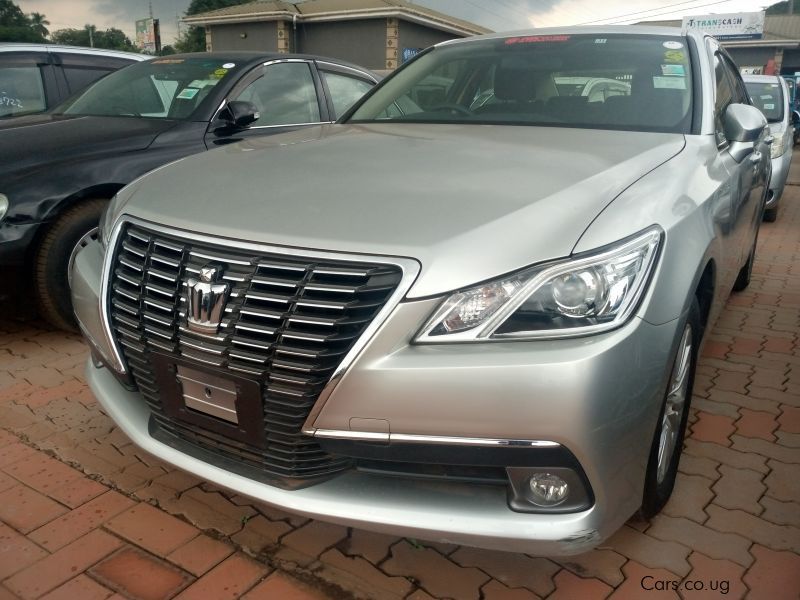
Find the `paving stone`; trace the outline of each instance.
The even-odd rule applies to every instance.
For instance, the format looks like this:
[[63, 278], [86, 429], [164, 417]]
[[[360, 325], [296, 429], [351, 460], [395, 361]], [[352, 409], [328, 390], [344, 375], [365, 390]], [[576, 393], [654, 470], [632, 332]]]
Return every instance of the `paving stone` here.
[[[689, 556], [689, 561], [692, 565], [692, 570], [685, 580], [688, 584], [691, 580], [693, 590], [684, 589], [681, 594], [687, 600], [719, 600], [720, 596], [732, 599], [743, 599], [748, 591], [743, 581], [745, 568], [733, 562], [724, 560], [714, 560], [698, 552], [694, 552]], [[700, 587], [704, 588], [699, 590], [695, 588]]]
[[730, 445], [730, 441], [728, 438], [735, 430], [733, 423], [733, 419], [720, 415], [716, 415], [699, 411], [697, 414], [698, 420], [692, 427], [691, 437], [699, 441], [710, 442], [724, 446]]
[[626, 557], [612, 550], [596, 549], [579, 555], [555, 559], [560, 565], [581, 577], [588, 578], [597, 578], [614, 587], [618, 586], [624, 579], [621, 569], [622, 565], [627, 561]]
[[781, 410], [780, 404], [789, 405], [795, 407], [800, 407], [800, 399], [791, 397], [787, 392], [774, 389], [775, 388], [767, 388], [751, 385], [748, 393], [749, 397], [765, 400], [771, 402], [767, 406], [771, 407], [777, 405], [777, 412]]
[[10, 525], [19, 532], [27, 533], [37, 528], [67, 512], [66, 508], [47, 497], [24, 485], [17, 485], [0, 493], [0, 520]]
[[225, 535], [231, 535], [240, 530], [247, 519], [256, 514], [255, 510], [248, 506], [237, 506], [225, 498], [219, 492], [208, 492], [196, 487], [188, 490], [174, 500], [164, 502], [163, 507], [173, 514], [182, 514], [188, 520], [199, 528], [205, 530], [213, 529]]
[[556, 589], [548, 598], [548, 600], [573, 600], [577, 599], [586, 600], [600, 600], [608, 597], [614, 589], [597, 579], [590, 579], [578, 577], [567, 570], [563, 569], [554, 578]]
[[676, 478], [676, 489], [681, 492], [673, 494], [663, 510], [664, 514], [675, 517], [686, 517], [702, 524], [708, 517], [703, 509], [710, 502], [714, 495], [711, 489], [713, 480], [700, 476], [686, 475], [679, 472]]
[[109, 530], [143, 548], [157, 555], [164, 556], [183, 545], [196, 536], [198, 532], [195, 528], [160, 510], [144, 503], [140, 503], [108, 521], [105, 526]]
[[798, 464], [800, 462], [800, 449], [783, 447], [757, 438], [747, 438], [733, 434], [731, 438], [733, 449], [774, 459], [781, 462]]
[[47, 552], [5, 524], [0, 521], [0, 581], [38, 561], [47, 556]]
[[758, 502], [767, 487], [762, 483], [763, 475], [755, 471], [744, 469], [736, 469], [722, 464], [719, 469], [722, 476], [714, 485], [713, 490], [715, 494], [714, 503], [725, 508], [734, 509], [741, 509], [756, 515], [760, 514], [763, 509]]
[[790, 433], [800, 434], [800, 408], [788, 405], [784, 405], [780, 407], [781, 409], [781, 413], [778, 417], [779, 426], [780, 430]]
[[489, 577], [478, 569], [462, 567], [429, 548], [416, 548], [404, 541], [392, 546], [392, 556], [382, 566], [382, 570], [388, 574], [415, 578], [424, 589], [435, 597], [453, 598], [457, 600], [466, 599], [479, 600], [481, 586], [488, 581]]
[[311, 521], [306, 525], [288, 534], [281, 540], [282, 545], [309, 557], [317, 557], [325, 550], [332, 547], [347, 536], [347, 528], [341, 526], [320, 521]]
[[755, 544], [751, 551], [755, 559], [753, 565], [744, 576], [744, 583], [752, 590], [748, 597], [753, 600], [773, 600], [792, 597], [786, 593], [796, 593], [800, 588], [800, 557], [796, 553], [777, 551]]
[[[736, 534], [775, 550], [790, 550], [794, 552], [800, 552], [800, 529], [786, 525], [780, 526], [740, 510], [730, 510], [719, 507], [712, 504], [706, 509], [710, 517], [706, 526], [719, 532]], [[719, 556], [698, 545], [696, 548], [703, 553], [714, 558], [730, 558], [726, 556]], [[750, 564], [737, 560], [741, 565]]]
[[724, 447], [717, 444], [702, 442], [695, 440], [689, 439], [685, 441], [685, 448], [684, 453], [698, 457], [706, 458], [738, 468], [746, 468], [767, 474], [766, 457], [750, 453]]
[[766, 495], [760, 499], [760, 504], [765, 508], [760, 517], [773, 523], [781, 525], [789, 525], [800, 528], [800, 504], [793, 502], [782, 502]]
[[741, 408], [740, 412], [742, 416], [735, 424], [737, 430], [737, 434], [747, 437], [764, 439], [768, 441], [774, 441], [776, 437], [772, 434], [778, 425], [773, 414], [765, 412]]
[[727, 371], [720, 371], [716, 378], [713, 380], [715, 389], [731, 391], [746, 394], [747, 390], [747, 386], [750, 382], [750, 375], [746, 373]]
[[4, 491], [18, 485], [18, 481], [10, 476], [0, 471], [0, 492]]
[[483, 600], [538, 600], [540, 597], [526, 589], [522, 588], [511, 589], [496, 580], [492, 580], [481, 588], [481, 591]]
[[[0, 468], [4, 468], [19, 461], [37, 460], [39, 454], [33, 449], [18, 441], [16, 441], [4, 446], [1, 454], [0, 452]], [[16, 440], [17, 438], [7, 434]], [[1, 418], [0, 423], [4, 423]]]
[[765, 480], [768, 489], [767, 495], [778, 500], [795, 502], [800, 500], [800, 469], [795, 465], [790, 465], [774, 460], [769, 460], [768, 465], [772, 470]]
[[604, 545], [629, 558], [636, 560], [650, 568], [662, 568], [678, 574], [683, 575], [689, 572], [690, 566], [686, 559], [691, 550], [687, 547], [673, 541], [666, 541], [637, 531], [626, 525], [608, 539]]
[[715, 388], [709, 391], [708, 400], [720, 403], [726, 403], [738, 407], [775, 414], [779, 414], [779, 402], [777, 401], [757, 396], [750, 391], [747, 395], [731, 391], [719, 390]]
[[464, 567], [477, 567], [510, 588], [527, 588], [544, 598], [554, 590], [553, 577], [561, 568], [550, 560], [543, 558], [532, 558], [523, 554], [479, 549], [467, 547], [461, 547], [448, 558]]
[[800, 434], [783, 432], [784, 431], [776, 431], [777, 443], [779, 445], [791, 448], [800, 448]]
[[739, 418], [739, 411], [736, 405], [726, 402], [720, 402], [701, 397], [694, 396], [691, 405], [692, 408], [703, 412], [727, 417], [734, 421]]
[[117, 549], [122, 544], [118, 539], [100, 530], [94, 530], [83, 537], [62, 548], [56, 552], [23, 570], [4, 581], [4, 585], [11, 591], [24, 599], [39, 597], [64, 583]]
[[[746, 567], [752, 562], [752, 558], [748, 551], [750, 544], [749, 538], [715, 528], [710, 518], [705, 525], [700, 525], [686, 518], [675, 518], [664, 515], [658, 515], [652, 519], [652, 525], [648, 530], [647, 535], [660, 540], [678, 542], [715, 559], [731, 560]], [[705, 508], [710, 517], [715, 506], [712, 504]], [[666, 569], [684, 576], [689, 571], [678, 571], [670, 568]]]
[[640, 600], [644, 598], [660, 600], [679, 600], [680, 596], [671, 588], [674, 584], [681, 581], [681, 577], [665, 569], [654, 569], [646, 567], [633, 560], [629, 560], [622, 569], [625, 575], [625, 580], [608, 598], [615, 600]]
[[386, 574], [366, 560], [358, 556], [348, 557], [334, 547], [323, 553], [319, 559], [323, 566], [321, 570], [315, 570], [315, 574], [332, 583], [345, 589], [360, 591], [368, 598], [403, 598], [413, 590], [413, 584], [403, 576], [391, 576]]
[[199, 535], [166, 556], [170, 561], [192, 574], [199, 577], [233, 553], [233, 548], [227, 544], [204, 535]]
[[164, 561], [133, 547], [128, 546], [121, 549], [91, 568], [88, 573], [108, 587], [130, 597], [143, 600], [167, 600], [193, 581], [193, 577]]
[[689, 475], [699, 475], [713, 481], [718, 479], [720, 475], [717, 469], [719, 463], [708, 458], [694, 456], [684, 452], [681, 455], [679, 461], [679, 472]]
[[104, 600], [113, 595], [113, 591], [106, 588], [85, 575], [81, 574], [58, 587], [41, 598], [41, 600]]
[[751, 383], [756, 386], [763, 387], [771, 387], [780, 390], [785, 389], [786, 375], [786, 368], [778, 369], [758, 368], [751, 376]]
[[241, 530], [232, 536], [233, 541], [240, 545], [245, 550], [252, 555], [256, 555], [269, 546], [277, 544], [280, 537], [292, 530], [291, 526], [287, 523], [283, 521], [270, 521], [261, 515], [257, 515], [247, 520]]
[[179, 600], [234, 600], [255, 585], [259, 580], [270, 572], [269, 568], [253, 561], [241, 554], [234, 554], [225, 560], [192, 584], [176, 597]]
[[243, 596], [241, 600], [327, 600], [329, 597], [322, 592], [292, 578], [283, 573], [275, 572], [268, 577]]
[[399, 537], [385, 534], [377, 533], [359, 529], [351, 529], [348, 537], [340, 541], [337, 548], [347, 555], [354, 556], [361, 556], [374, 564], [379, 563], [389, 556], [390, 552], [390, 546], [402, 540]]

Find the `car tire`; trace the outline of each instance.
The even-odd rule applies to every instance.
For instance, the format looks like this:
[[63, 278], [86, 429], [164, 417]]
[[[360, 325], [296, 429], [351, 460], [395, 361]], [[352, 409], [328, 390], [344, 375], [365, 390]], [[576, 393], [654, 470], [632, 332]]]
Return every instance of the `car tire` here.
[[777, 220], [778, 212], [778, 206], [777, 206], [764, 210], [763, 216], [763, 220], [767, 222], [774, 222]]
[[91, 239], [96, 233], [100, 218], [108, 203], [106, 199], [90, 199], [68, 209], [48, 228], [36, 251], [34, 259], [33, 285], [37, 308], [41, 317], [50, 324], [60, 329], [77, 331], [77, 326], [72, 307], [69, 285], [69, 268], [77, 250]]
[[686, 430], [695, 372], [698, 346], [702, 337], [702, 326], [698, 299], [694, 298], [687, 317], [683, 325], [681, 336], [672, 361], [667, 386], [650, 452], [645, 478], [645, 484], [640, 514], [646, 520], [660, 512], [668, 500], [673, 490]]

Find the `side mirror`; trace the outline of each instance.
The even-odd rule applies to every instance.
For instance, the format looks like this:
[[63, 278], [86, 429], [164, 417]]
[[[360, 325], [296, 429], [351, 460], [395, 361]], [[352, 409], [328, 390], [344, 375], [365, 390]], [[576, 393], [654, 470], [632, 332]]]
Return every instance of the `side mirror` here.
[[220, 118], [226, 122], [229, 127], [241, 129], [246, 127], [260, 118], [260, 114], [257, 108], [253, 103], [245, 101], [230, 101], [220, 114]]
[[792, 111], [792, 123], [795, 128], [800, 127], [800, 112], [796, 111]]
[[735, 103], [729, 105], [723, 117], [723, 125], [725, 136], [730, 145], [729, 152], [736, 162], [740, 162], [747, 156], [755, 151], [757, 142], [767, 127], [767, 120], [760, 110], [751, 105]]

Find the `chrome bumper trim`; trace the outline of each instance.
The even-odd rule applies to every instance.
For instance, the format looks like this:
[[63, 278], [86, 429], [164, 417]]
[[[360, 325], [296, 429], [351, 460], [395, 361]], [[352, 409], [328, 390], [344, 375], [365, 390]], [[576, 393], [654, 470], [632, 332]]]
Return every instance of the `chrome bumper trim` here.
[[440, 436], [409, 434], [370, 432], [318, 429], [305, 429], [302, 433], [315, 437], [331, 439], [342, 439], [351, 440], [429, 444], [492, 447], [545, 448], [555, 448], [561, 445], [557, 443], [545, 440], [528, 440], [506, 439], [478, 438]]

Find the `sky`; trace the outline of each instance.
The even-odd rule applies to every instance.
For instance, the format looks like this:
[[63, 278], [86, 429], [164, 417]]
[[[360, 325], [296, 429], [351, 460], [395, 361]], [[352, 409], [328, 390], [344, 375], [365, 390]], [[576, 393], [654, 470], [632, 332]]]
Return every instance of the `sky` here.
[[[506, 0], [413, 0], [415, 4], [428, 7], [497, 31], [535, 27], [587, 24], [593, 22], [600, 24], [629, 23], [645, 20], [680, 18], [684, 16], [720, 13], [752, 12], [760, 10], [778, 0]], [[48, 29], [81, 28], [87, 24], [94, 24], [100, 29], [115, 27], [125, 32], [130, 38], [134, 38], [135, 20], [148, 17], [151, 3], [154, 17], [160, 19], [163, 45], [173, 43], [181, 26], [178, 22], [191, 0], [74, 0], [14, 0], [25, 13], [38, 12], [44, 14], [51, 23]]]

